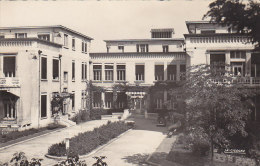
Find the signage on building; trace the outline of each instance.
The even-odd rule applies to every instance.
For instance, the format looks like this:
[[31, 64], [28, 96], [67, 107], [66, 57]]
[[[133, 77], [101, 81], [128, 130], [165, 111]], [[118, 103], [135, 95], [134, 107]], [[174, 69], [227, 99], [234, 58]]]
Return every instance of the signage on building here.
[[5, 77], [7, 78], [0, 78], [0, 87], [19, 87], [20, 85], [19, 79], [17, 78], [9, 77]]

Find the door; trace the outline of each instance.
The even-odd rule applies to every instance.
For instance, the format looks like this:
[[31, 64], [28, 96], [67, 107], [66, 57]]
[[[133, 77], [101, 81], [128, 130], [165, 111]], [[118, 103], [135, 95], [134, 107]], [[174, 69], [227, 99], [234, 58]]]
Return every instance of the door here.
[[231, 68], [234, 70], [232, 70], [234, 75], [237, 76], [243, 76], [243, 66], [241, 65], [235, 65]]

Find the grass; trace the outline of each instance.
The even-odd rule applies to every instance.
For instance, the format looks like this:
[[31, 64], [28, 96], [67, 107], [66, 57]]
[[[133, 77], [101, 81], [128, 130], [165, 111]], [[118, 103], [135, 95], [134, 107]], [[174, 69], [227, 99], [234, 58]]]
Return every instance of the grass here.
[[59, 128], [63, 128], [67, 126], [56, 124], [51, 124], [46, 127], [44, 127], [37, 129], [33, 128], [28, 130], [21, 131], [17, 131], [11, 132], [7, 134], [1, 134], [0, 137], [0, 143], [5, 143], [13, 140], [20, 139], [24, 137], [29, 136], [34, 134], [39, 133], [50, 130], [58, 129]]

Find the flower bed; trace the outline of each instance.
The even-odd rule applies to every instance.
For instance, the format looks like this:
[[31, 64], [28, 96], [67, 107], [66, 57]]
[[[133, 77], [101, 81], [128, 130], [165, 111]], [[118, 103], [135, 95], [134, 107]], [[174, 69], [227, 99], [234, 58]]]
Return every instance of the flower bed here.
[[38, 129], [34, 129], [34, 128], [28, 130], [20, 131], [11, 132], [7, 134], [1, 134], [0, 137], [0, 143], [3, 143], [13, 140], [23, 137], [28, 136], [33, 134], [42, 132], [48, 130], [55, 130], [53, 129], [63, 128], [67, 126], [56, 124], [51, 124], [46, 127], [43, 127]]
[[[88, 153], [97, 148], [97, 147], [106, 143], [117, 136], [126, 131], [130, 128], [126, 123], [122, 122], [108, 122], [107, 124], [95, 129], [92, 131], [88, 131], [84, 133], [81, 133], [76, 136], [71, 138], [70, 140], [69, 155], [83, 155]], [[59, 142], [61, 143], [53, 144], [48, 150], [48, 155], [56, 156], [60, 157], [61, 156], [66, 156], [66, 147], [65, 142]]]

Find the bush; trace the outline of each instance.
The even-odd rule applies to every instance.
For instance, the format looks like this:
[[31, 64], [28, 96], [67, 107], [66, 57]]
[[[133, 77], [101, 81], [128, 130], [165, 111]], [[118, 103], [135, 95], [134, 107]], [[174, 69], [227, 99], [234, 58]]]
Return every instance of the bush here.
[[59, 128], [65, 128], [66, 126], [60, 124], [54, 123], [50, 124], [46, 127], [48, 130], [53, 130]]
[[59, 157], [61, 156], [65, 156], [66, 154], [66, 146], [65, 142], [60, 142], [62, 143], [53, 144], [48, 150], [48, 154], [50, 155], [54, 155]]
[[101, 119], [101, 115], [108, 115], [108, 110], [106, 110], [101, 108], [99, 109], [91, 109], [90, 112], [90, 119], [93, 120], [100, 120]]
[[86, 110], [78, 110], [80, 111], [76, 113], [71, 119], [73, 121], [77, 123], [77, 124], [91, 120], [90, 117], [90, 111]]
[[[90, 152], [96, 148], [100, 145], [102, 145], [129, 129], [128, 125], [126, 123], [122, 122], [112, 122], [114, 123], [109, 122], [109, 123], [98, 128], [96, 128], [92, 131], [88, 131], [84, 133], [81, 133], [74, 137], [70, 139], [70, 145], [69, 152], [75, 155], [83, 155]], [[62, 142], [61, 143], [55, 144], [50, 147], [47, 154], [57, 156], [61, 156], [66, 154], [65, 144], [66, 143]]]

